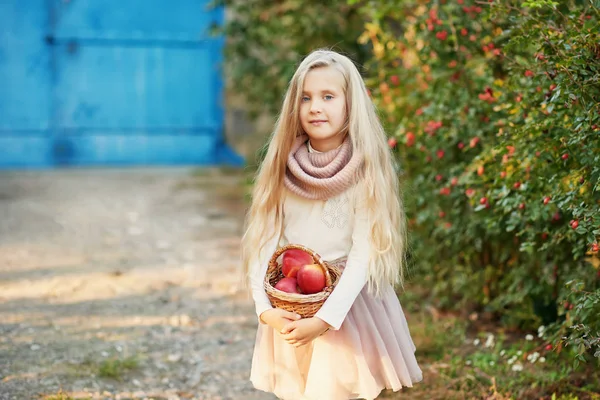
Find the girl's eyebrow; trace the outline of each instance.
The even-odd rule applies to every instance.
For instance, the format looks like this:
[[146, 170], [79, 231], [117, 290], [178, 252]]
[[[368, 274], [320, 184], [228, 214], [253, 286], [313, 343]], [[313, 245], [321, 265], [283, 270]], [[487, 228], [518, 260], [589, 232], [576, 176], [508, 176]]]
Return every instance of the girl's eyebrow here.
[[[338, 91], [334, 89], [329, 88], [320, 91], [321, 94], [326, 93], [338, 93]], [[302, 94], [311, 94], [311, 92], [303, 89]]]

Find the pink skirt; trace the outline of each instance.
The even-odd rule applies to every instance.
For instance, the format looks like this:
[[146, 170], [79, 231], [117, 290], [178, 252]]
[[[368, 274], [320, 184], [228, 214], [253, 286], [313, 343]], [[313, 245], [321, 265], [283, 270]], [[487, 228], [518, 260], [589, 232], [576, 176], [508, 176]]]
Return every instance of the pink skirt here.
[[383, 389], [400, 390], [422, 380], [422, 373], [414, 354], [416, 349], [411, 337], [405, 316], [393, 288], [388, 285], [383, 296], [377, 299], [368, 293], [365, 287], [358, 296], [338, 331], [330, 330], [307, 345], [296, 348], [288, 343], [266, 324], [259, 324], [255, 345], [250, 379], [256, 389], [275, 394], [278, 398], [286, 400], [320, 400], [375, 399]]

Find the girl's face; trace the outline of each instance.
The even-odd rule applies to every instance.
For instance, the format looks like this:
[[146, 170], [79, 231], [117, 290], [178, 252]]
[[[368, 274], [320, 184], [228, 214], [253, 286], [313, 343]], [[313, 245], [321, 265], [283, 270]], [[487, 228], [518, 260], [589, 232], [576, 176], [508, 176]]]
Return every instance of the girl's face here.
[[343, 141], [342, 129], [346, 121], [346, 97], [344, 91], [344, 79], [341, 73], [334, 68], [328, 67], [321, 67], [310, 70], [305, 77], [300, 108], [300, 119], [302, 128], [309, 137], [311, 145], [315, 150], [323, 152], [337, 148]]

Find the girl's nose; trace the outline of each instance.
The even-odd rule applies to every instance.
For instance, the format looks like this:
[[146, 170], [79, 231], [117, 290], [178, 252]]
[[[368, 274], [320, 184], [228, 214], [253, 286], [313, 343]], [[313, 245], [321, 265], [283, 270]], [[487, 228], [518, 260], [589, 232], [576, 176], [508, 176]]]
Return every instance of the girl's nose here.
[[310, 109], [311, 113], [317, 113], [321, 112], [321, 104], [317, 101], [312, 101]]

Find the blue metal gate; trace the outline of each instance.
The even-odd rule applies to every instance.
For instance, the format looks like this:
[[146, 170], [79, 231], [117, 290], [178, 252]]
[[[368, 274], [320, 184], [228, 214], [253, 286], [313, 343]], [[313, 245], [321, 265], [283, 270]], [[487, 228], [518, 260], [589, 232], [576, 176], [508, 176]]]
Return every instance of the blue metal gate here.
[[98, 165], [188, 164], [209, 165], [224, 163], [239, 164], [242, 160], [225, 145], [223, 131], [222, 84], [220, 67], [223, 39], [208, 36], [210, 26], [222, 23], [223, 9], [208, 10], [206, 0], [1, 0], [0, 8], [0, 168], [11, 168]]

